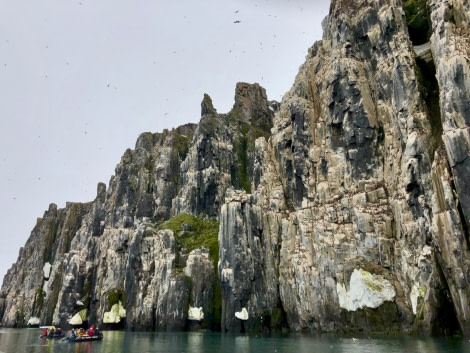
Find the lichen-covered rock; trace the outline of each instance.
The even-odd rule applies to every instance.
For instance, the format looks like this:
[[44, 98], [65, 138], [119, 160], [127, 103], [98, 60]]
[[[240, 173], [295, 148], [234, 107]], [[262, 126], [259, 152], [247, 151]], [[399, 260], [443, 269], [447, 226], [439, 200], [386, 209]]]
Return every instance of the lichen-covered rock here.
[[103, 323], [106, 324], [112, 324], [119, 323], [122, 319], [126, 317], [126, 311], [122, 305], [123, 304], [119, 301], [118, 303], [112, 305], [111, 310], [107, 312], [104, 313], [103, 319]]
[[349, 290], [346, 289], [344, 284], [337, 283], [337, 292], [340, 307], [349, 311], [354, 311], [367, 307], [376, 309], [387, 301], [393, 301], [395, 296], [395, 289], [391, 283], [379, 276], [373, 275], [367, 271], [354, 269], [353, 273], [351, 275], [349, 285]]

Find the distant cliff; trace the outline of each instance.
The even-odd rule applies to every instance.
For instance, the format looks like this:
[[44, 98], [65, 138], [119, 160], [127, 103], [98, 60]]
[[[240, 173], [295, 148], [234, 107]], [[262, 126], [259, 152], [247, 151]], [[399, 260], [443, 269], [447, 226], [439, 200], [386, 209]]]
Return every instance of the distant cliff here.
[[133, 150], [126, 150], [108, 185], [98, 184], [96, 199], [88, 203], [68, 203], [63, 210], [52, 204], [37, 223], [16, 262], [5, 276], [0, 296], [0, 323], [5, 326], [26, 326], [30, 318], [39, 318], [40, 323], [67, 326], [74, 315], [83, 321], [103, 326], [141, 330], [287, 331], [412, 333], [425, 335], [458, 334], [470, 335], [470, 177], [470, 8], [465, 0], [334, 0], [323, 23], [324, 37], [311, 47], [293, 85], [280, 102], [268, 101], [265, 90], [257, 84], [237, 83], [233, 108], [228, 114], [219, 114], [206, 94], [201, 103], [201, 122], [158, 133], [142, 133]]

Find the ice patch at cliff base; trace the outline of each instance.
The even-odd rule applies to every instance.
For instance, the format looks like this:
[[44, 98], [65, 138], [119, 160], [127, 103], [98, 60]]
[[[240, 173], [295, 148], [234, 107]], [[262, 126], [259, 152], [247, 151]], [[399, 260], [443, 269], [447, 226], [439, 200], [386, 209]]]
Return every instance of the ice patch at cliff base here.
[[349, 291], [347, 291], [344, 284], [337, 283], [337, 295], [338, 293], [340, 307], [349, 311], [355, 311], [363, 307], [376, 308], [383, 304], [386, 301], [392, 301], [395, 297], [396, 294], [393, 286], [389, 281], [378, 275], [374, 275], [361, 269], [359, 270], [355, 269], [352, 274], [350, 280]]

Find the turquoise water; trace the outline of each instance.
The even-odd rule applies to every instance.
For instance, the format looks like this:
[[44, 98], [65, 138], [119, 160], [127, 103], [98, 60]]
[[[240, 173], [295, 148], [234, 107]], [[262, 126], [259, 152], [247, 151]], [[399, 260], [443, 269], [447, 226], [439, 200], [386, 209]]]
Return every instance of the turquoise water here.
[[260, 352], [265, 353], [389, 353], [399, 352], [448, 353], [470, 352], [470, 342], [465, 339], [440, 339], [404, 337], [398, 338], [386, 338], [350, 337], [327, 335], [316, 336], [303, 334], [273, 335], [267, 336], [250, 334], [242, 335], [236, 335], [216, 333], [198, 333], [194, 332], [174, 333], [151, 333], [112, 331], [105, 331], [103, 341], [80, 343], [70, 343], [57, 340], [49, 340], [39, 338], [41, 331], [37, 329], [0, 329], [0, 353], [7, 353], [117, 353], [121, 352], [138, 353], [162, 352], [173, 353], [213, 353], [217, 352], [232, 353]]

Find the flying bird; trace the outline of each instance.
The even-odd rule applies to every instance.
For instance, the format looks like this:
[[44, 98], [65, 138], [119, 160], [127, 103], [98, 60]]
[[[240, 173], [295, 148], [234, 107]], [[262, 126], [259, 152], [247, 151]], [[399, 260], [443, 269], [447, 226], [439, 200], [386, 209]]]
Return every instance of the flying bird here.
[[236, 21], [233, 22], [235, 23], [241, 23], [241, 21], [240, 20], [236, 20]]

